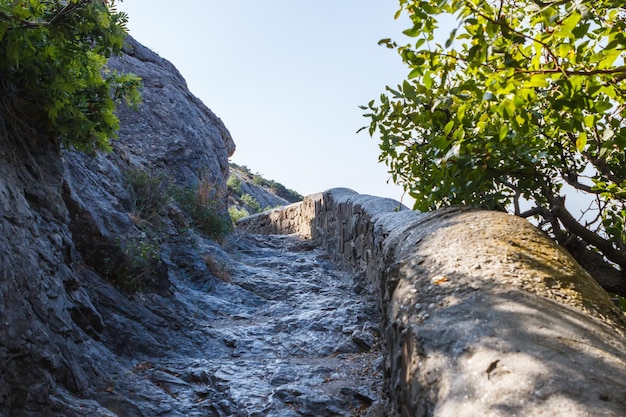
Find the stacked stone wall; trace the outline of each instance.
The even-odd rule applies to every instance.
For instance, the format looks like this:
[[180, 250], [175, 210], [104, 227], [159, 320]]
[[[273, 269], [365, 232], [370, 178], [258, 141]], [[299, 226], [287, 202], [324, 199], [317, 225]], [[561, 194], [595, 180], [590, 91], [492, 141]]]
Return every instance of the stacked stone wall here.
[[456, 207], [429, 213], [412, 212], [394, 200], [362, 195], [347, 189], [335, 189], [306, 197], [303, 202], [243, 219], [238, 224], [239, 228], [258, 233], [297, 233], [326, 247], [336, 261], [378, 290], [383, 320], [383, 340], [385, 347], [385, 373], [390, 400], [388, 416], [591, 416], [623, 416], [626, 408], [626, 353], [624, 316], [611, 302], [608, 296], [574, 260], [527, 221], [502, 213]]

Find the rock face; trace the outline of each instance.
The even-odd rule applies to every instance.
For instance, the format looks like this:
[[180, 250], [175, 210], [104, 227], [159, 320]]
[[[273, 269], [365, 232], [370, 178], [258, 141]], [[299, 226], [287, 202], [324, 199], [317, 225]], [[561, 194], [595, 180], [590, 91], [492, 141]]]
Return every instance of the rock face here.
[[[226, 127], [203, 103], [189, 92], [182, 77], [172, 64], [129, 37], [122, 56], [111, 58], [110, 65], [115, 70], [135, 73], [143, 79], [142, 102], [138, 111], [122, 106], [118, 110], [121, 126], [118, 139], [114, 143], [114, 153], [94, 157], [71, 151], [64, 152], [65, 168], [65, 195], [71, 214], [70, 226], [76, 245], [86, 261], [102, 275], [108, 268], [119, 263], [119, 238], [138, 234], [129, 214], [134, 202], [126, 189], [129, 170], [140, 170], [153, 174], [162, 173], [180, 185], [197, 185], [203, 181], [211, 185], [211, 197], [224, 200], [226, 206], [228, 167], [228, 158], [236, 148]], [[162, 272], [153, 285], [163, 288], [168, 285]]]
[[257, 174], [253, 174], [245, 167], [241, 167], [231, 162], [230, 176], [228, 181], [228, 185], [230, 193], [229, 200], [229, 206], [237, 207], [238, 209], [242, 209], [251, 214], [280, 206], [284, 206], [302, 200], [302, 196], [292, 190], [286, 189], [283, 185], [272, 180], [266, 180]]
[[109, 64], [112, 68], [138, 75], [143, 79], [142, 102], [138, 112], [123, 106], [117, 111], [121, 121], [119, 140], [115, 142], [116, 154], [134, 166], [141, 166], [154, 170], [164, 170], [173, 175], [181, 183], [196, 183], [205, 175], [221, 195], [226, 195], [225, 181], [228, 177], [229, 170], [228, 159], [235, 151], [235, 145], [229, 132], [220, 119], [188, 90], [185, 80], [171, 63], [129, 37], [124, 48], [125, 55], [112, 58]]
[[386, 346], [386, 373], [391, 405], [387, 416], [588, 416], [592, 415], [623, 416], [626, 405], [626, 395], [622, 382], [626, 376], [625, 318], [598, 284], [566, 253], [525, 220], [501, 213], [455, 208], [424, 214], [406, 211], [396, 202], [369, 196], [363, 196], [346, 189], [337, 189], [305, 198], [303, 202], [240, 220], [238, 227], [264, 233], [298, 233], [318, 241], [349, 270], [363, 273], [363, 279], [379, 289]]
[[[138, 192], [130, 186], [132, 172], [154, 173], [173, 179], [177, 186], [209, 184], [204, 192], [226, 205], [227, 160], [234, 147], [226, 129], [216, 117], [186, 90], [183, 80], [171, 65], [129, 38], [126, 55], [111, 62], [116, 68], [134, 72], [144, 78], [144, 102], [138, 112], [119, 109], [123, 128], [111, 154], [91, 156], [54, 148], [52, 142], [29, 132], [8, 131], [0, 113], [0, 237], [4, 243], [0, 247], [0, 417], [149, 416], [287, 416], [320, 415], [356, 416], [375, 413], [382, 406], [380, 336], [375, 299], [350, 274], [337, 270], [324, 251], [294, 237], [249, 237], [235, 234], [221, 246], [194, 227], [194, 219], [178, 204], [165, 199], [153, 218], [138, 212]], [[121, 291], [119, 278], [134, 277], [137, 271], [149, 285], [148, 292]], [[133, 263], [147, 253], [149, 260], [138, 272]], [[169, 191], [169, 187], [157, 182], [157, 191]]]
[[152, 172], [161, 171], [181, 184], [210, 183], [213, 198], [225, 200], [228, 158], [234, 150], [233, 141], [221, 121], [186, 89], [184, 80], [172, 65], [129, 38], [125, 56], [111, 60], [112, 67], [136, 73], [144, 79], [143, 102], [138, 112], [121, 108], [119, 113], [123, 128], [113, 154], [92, 157], [66, 150], [61, 153], [45, 137], [39, 137], [30, 130], [9, 131], [4, 122], [7, 115], [0, 113], [0, 238], [3, 242], [0, 251], [0, 416], [175, 415], [165, 401], [158, 403], [163, 394], [157, 383], [128, 373], [132, 358], [148, 355], [167, 355], [167, 340], [176, 340], [181, 349], [192, 343], [189, 336], [181, 336], [179, 330], [190, 324], [171, 310], [171, 281], [192, 278], [209, 289], [217, 279], [203, 258], [210, 252], [217, 259], [223, 251], [212, 240], [187, 229], [186, 219], [172, 207], [153, 246], [159, 248], [152, 285], [157, 294], [128, 297], [114, 288], [106, 278], [107, 272], [125, 253], [120, 243], [130, 238], [144, 243], [146, 235], [131, 215], [133, 202], [127, 186], [127, 170], [137, 167]]

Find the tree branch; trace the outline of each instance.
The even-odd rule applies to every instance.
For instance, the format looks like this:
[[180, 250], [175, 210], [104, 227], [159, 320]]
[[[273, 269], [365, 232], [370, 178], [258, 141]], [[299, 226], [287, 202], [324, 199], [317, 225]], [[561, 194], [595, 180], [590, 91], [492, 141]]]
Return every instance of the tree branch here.
[[[486, 15], [479, 10], [475, 8], [470, 4], [466, 4], [474, 13], [492, 23], [497, 25], [506, 30], [518, 36], [528, 40], [534, 42], [538, 43], [544, 47], [548, 54], [552, 59], [557, 67], [554, 71], [559, 72], [561, 71], [559, 62], [557, 57], [546, 42], [534, 38], [524, 33], [517, 30], [512, 27], [503, 19], [495, 19]], [[502, 30], [502, 31], [504, 35], [504, 31]]]
[[626, 78], [626, 66], [615, 67], [617, 68], [607, 69], [578, 70], [567, 70], [560, 68], [551, 69], [535, 70], [525, 70], [519, 69], [515, 70], [515, 74], [532, 75], [543, 74], [562, 73], [568, 76], [572, 76], [579, 75], [583, 76], [604, 75], [620, 75]]
[[624, 272], [619, 270], [602, 256], [602, 254], [588, 247], [588, 245], [579, 238], [574, 238], [565, 247], [581, 266], [607, 291], [616, 293], [622, 296], [626, 296], [626, 276]]
[[564, 205], [564, 199], [556, 197], [551, 199], [550, 203], [554, 214], [563, 224], [568, 231], [576, 235], [589, 244], [593, 245], [598, 249], [610, 260], [623, 267], [626, 267], [626, 254], [622, 251], [615, 249], [610, 241], [604, 238], [581, 225], [569, 212]]

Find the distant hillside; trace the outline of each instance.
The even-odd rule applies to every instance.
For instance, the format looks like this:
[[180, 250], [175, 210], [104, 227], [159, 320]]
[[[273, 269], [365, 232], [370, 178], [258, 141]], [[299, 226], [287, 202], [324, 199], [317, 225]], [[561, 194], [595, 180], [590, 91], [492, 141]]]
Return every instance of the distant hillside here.
[[259, 174], [254, 174], [245, 166], [241, 166], [231, 162], [230, 165], [230, 175], [227, 181], [229, 196], [228, 202], [229, 206], [229, 211], [234, 220], [245, 216], [263, 211], [274, 207], [287, 205], [302, 200], [303, 196], [275, 181], [265, 179]]

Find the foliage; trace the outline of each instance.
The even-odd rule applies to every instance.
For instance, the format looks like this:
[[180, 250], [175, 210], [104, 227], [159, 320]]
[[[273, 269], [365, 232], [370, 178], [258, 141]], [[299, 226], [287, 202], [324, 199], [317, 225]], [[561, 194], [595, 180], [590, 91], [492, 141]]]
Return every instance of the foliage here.
[[235, 174], [231, 174], [228, 179], [226, 183], [227, 186], [230, 191], [234, 194], [239, 196], [241, 193], [242, 182], [241, 181]]
[[162, 268], [161, 251], [158, 239], [145, 236], [143, 237], [133, 237], [126, 239], [117, 239], [117, 244], [122, 256], [117, 262], [111, 263], [107, 272], [107, 277], [122, 290], [129, 292], [141, 291], [153, 287], [163, 273]]
[[[30, 0], [0, 2], [0, 109], [10, 115], [13, 125], [17, 128], [45, 129], [66, 144], [79, 149], [92, 152], [96, 149], [110, 149], [109, 139], [114, 137], [120, 123], [114, 113], [115, 102], [122, 101], [134, 107], [139, 101], [139, 91], [140, 79], [133, 75], [118, 73], [107, 68], [106, 62], [111, 55], [120, 53], [125, 36], [127, 16], [115, 10], [115, 1], [89, 0]], [[35, 115], [30, 120], [18, 115], [25, 112]]]
[[246, 165], [238, 165], [232, 162], [230, 164], [231, 167], [240, 171], [247, 176], [252, 184], [258, 187], [264, 187], [268, 188], [276, 195], [286, 200], [291, 203], [297, 202], [302, 200], [303, 196], [295, 191], [288, 189], [283, 185], [273, 180], [268, 180], [258, 173], [254, 175]]
[[244, 203], [251, 209], [253, 213], [257, 213], [261, 211], [261, 207], [260, 204], [252, 195], [248, 194], [244, 194], [241, 198]]
[[213, 238], [219, 240], [232, 230], [233, 226], [228, 213], [224, 208], [219, 195], [207, 177], [203, 177], [196, 186], [180, 186], [174, 185], [173, 179], [164, 172], [151, 172], [131, 168], [126, 171], [127, 182], [126, 187], [131, 200], [131, 212], [134, 223], [142, 230], [150, 235], [155, 231], [154, 227], [162, 220], [163, 211], [171, 202], [176, 202], [180, 207], [191, 219], [193, 225]]
[[207, 177], [203, 177], [197, 185], [178, 188], [175, 193], [175, 199], [180, 205], [183, 210], [192, 218], [194, 226], [219, 242], [229, 233], [233, 230], [233, 224], [227, 211], [220, 199], [220, 197]]
[[245, 209], [241, 208], [241, 209], [234, 206], [232, 206], [228, 208], [228, 210], [229, 214], [233, 223], [235, 223], [240, 219], [248, 216], [251, 214]]
[[132, 168], [126, 171], [126, 188], [130, 197], [132, 214], [136, 224], [152, 224], [161, 214], [163, 209], [172, 202], [173, 189], [172, 180], [164, 173], [157, 173], [147, 172], [140, 169]]
[[246, 174], [250, 176], [252, 176], [252, 173], [250, 169], [245, 165], [239, 165], [233, 162], [230, 162], [230, 166], [240, 170], [244, 172]]
[[[626, 8], [622, 0], [579, 1], [493, 0], [401, 0], [397, 16], [407, 13], [413, 25], [403, 33], [416, 39], [411, 44], [400, 46], [388, 38], [380, 43], [397, 50], [411, 71], [403, 83], [362, 108], [368, 112], [370, 135], [380, 134], [380, 160], [387, 163], [393, 180], [402, 185], [416, 201], [415, 209], [428, 210], [451, 204], [468, 204], [511, 211], [520, 216], [536, 218], [539, 225], [564, 245], [576, 240], [593, 246], [612, 262], [626, 268], [626, 120], [626, 69], [624, 58], [626, 43]], [[589, 205], [583, 219], [577, 219], [566, 207], [565, 198], [568, 193], [573, 196], [585, 194]], [[440, 22], [456, 21], [443, 44], [435, 43], [435, 33]]]
[[270, 188], [275, 194], [291, 203], [297, 202], [303, 200], [303, 196], [300, 194], [290, 189], [288, 189], [284, 186], [276, 181], [270, 180], [269, 183]]
[[264, 178], [259, 174], [254, 174], [252, 180], [253, 184], [259, 187], [266, 187], [270, 189], [274, 194], [290, 202], [295, 202], [303, 200], [303, 196], [296, 192], [292, 190], [288, 189], [283, 185], [273, 180], [268, 180]]

